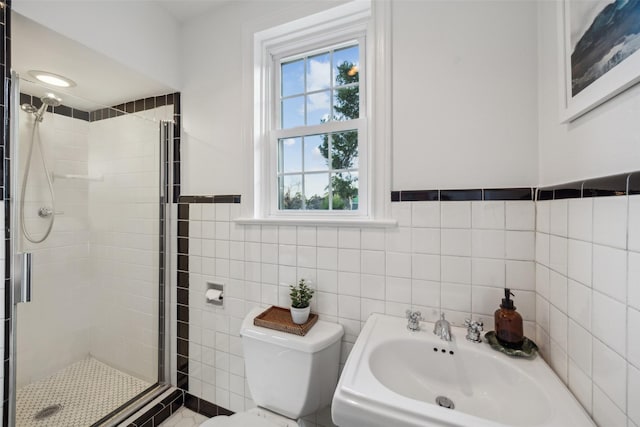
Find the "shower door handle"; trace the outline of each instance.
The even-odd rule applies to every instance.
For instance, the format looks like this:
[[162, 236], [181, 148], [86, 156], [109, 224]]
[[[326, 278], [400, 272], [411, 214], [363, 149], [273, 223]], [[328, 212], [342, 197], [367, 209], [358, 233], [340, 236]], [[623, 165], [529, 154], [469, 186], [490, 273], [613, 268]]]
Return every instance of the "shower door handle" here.
[[25, 303], [31, 301], [32, 268], [32, 253], [19, 253], [16, 254], [18, 270], [15, 278], [16, 280], [16, 303]]

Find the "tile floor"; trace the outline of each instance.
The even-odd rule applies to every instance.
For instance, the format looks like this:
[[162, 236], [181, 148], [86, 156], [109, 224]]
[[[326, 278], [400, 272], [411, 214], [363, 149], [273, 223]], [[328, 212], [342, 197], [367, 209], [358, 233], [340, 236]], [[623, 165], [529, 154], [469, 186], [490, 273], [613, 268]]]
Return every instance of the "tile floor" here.
[[[49, 377], [23, 387], [17, 393], [17, 402], [16, 421], [17, 427], [85, 427], [92, 424], [152, 385], [151, 384], [117, 370], [90, 357], [65, 368]], [[43, 419], [36, 419], [39, 412], [51, 406], [53, 414]], [[56, 413], [54, 405], [59, 405], [60, 409]]]
[[159, 425], [162, 427], [196, 427], [209, 418], [197, 413], [190, 410], [185, 407], [180, 407], [172, 416]]

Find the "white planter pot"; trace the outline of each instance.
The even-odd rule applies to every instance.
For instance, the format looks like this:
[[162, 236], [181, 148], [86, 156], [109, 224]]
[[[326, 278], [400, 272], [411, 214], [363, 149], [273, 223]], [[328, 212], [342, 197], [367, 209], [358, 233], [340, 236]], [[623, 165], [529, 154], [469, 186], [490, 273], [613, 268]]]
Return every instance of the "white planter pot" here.
[[295, 324], [304, 324], [308, 320], [310, 313], [310, 306], [309, 306], [305, 308], [298, 308], [290, 307], [291, 315], [292, 319]]

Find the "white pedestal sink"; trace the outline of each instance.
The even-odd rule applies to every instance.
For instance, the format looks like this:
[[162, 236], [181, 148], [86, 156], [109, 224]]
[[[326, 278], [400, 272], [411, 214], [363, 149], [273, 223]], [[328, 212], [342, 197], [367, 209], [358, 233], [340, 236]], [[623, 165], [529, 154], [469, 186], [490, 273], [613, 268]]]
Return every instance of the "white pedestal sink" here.
[[532, 360], [513, 358], [493, 350], [485, 343], [477, 344], [465, 340], [466, 329], [452, 327], [453, 340], [449, 343], [432, 334], [433, 324], [423, 322], [421, 331], [413, 332], [406, 329], [406, 319], [374, 314], [368, 320], [357, 340], [345, 366], [333, 398], [332, 413], [334, 422], [341, 427], [426, 427], [430, 426], [463, 427], [578, 427], [595, 425], [565, 386], [539, 356]]

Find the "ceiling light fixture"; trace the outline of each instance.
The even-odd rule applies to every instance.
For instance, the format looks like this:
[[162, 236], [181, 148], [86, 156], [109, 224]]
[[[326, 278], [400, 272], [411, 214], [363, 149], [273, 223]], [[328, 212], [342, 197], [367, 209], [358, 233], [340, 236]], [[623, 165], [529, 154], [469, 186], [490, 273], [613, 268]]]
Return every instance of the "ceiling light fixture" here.
[[45, 71], [35, 70], [31, 70], [27, 73], [41, 82], [50, 85], [58, 87], [73, 87], [77, 84], [72, 80], [63, 76], [49, 72]]

